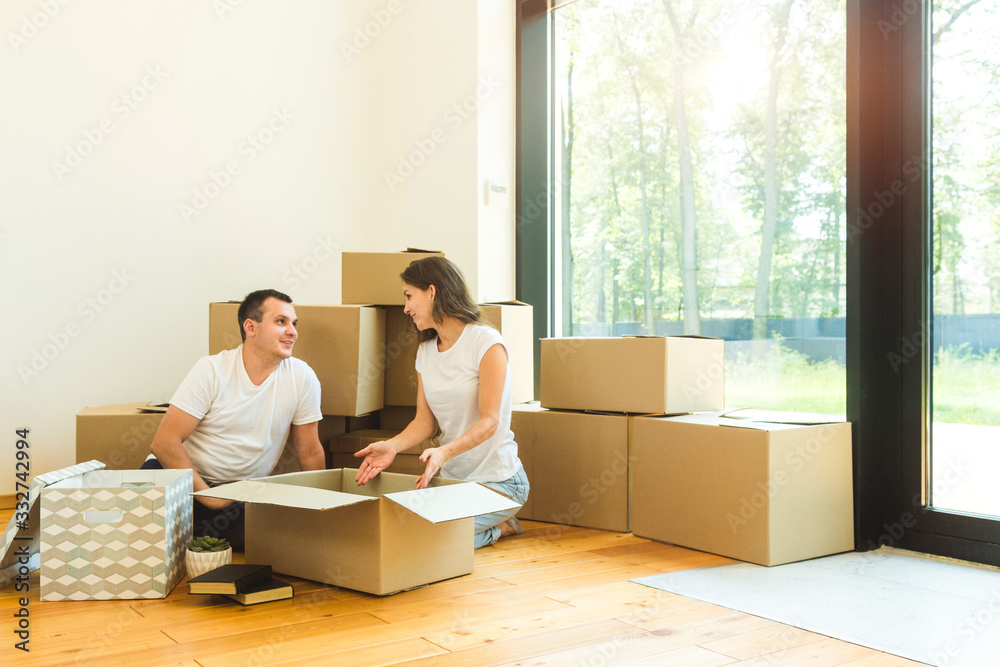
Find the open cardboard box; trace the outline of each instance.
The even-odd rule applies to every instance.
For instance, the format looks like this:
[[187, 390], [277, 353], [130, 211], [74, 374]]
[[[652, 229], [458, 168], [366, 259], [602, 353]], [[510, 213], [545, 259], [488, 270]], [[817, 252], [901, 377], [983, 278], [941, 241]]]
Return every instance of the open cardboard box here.
[[[15, 497], [17, 513], [11, 518], [6, 529], [0, 538], [0, 588], [15, 579], [23, 582], [27, 581], [27, 574], [40, 568], [40, 513], [38, 499], [46, 486], [95, 470], [104, 468], [104, 463], [94, 460], [33, 476], [27, 491], [19, 490], [24, 486], [19, 484]], [[22, 513], [28, 514], [26, 519]]]
[[26, 492], [19, 493], [17, 499], [26, 509], [27, 518], [13, 517], [0, 542], [0, 586], [12, 580], [27, 582], [27, 573], [40, 567], [39, 585], [41, 601], [164, 598], [184, 575], [184, 550], [192, 534], [192, 474], [190, 470], [104, 470], [104, 463], [94, 460], [35, 476]]
[[416, 476], [384, 472], [363, 487], [355, 483], [356, 468], [337, 469], [294, 473], [231, 483], [194, 494], [246, 502], [245, 561], [271, 564], [273, 571], [383, 596], [472, 572], [474, 560], [474, 516], [520, 507], [517, 503], [477, 483], [435, 478], [428, 489], [414, 490]]

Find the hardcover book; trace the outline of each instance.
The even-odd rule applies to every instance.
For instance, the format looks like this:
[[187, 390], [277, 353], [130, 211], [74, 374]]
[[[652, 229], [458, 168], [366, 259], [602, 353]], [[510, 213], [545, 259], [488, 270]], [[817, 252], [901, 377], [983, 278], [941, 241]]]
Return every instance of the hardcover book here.
[[191, 594], [243, 594], [271, 581], [272, 577], [271, 565], [237, 564], [228, 564], [192, 578], [188, 582]]
[[259, 585], [252, 590], [247, 591], [243, 593], [227, 594], [228, 597], [239, 602], [244, 605], [250, 605], [275, 600], [292, 598], [294, 594], [293, 588], [290, 584], [273, 577], [269, 581]]

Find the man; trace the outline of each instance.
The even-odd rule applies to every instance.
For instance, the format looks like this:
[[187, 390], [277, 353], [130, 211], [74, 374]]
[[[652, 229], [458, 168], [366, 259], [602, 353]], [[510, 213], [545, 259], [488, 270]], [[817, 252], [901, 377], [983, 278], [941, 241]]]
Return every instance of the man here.
[[[320, 408], [320, 384], [313, 370], [303, 361], [290, 357], [297, 337], [295, 311], [288, 296], [274, 290], [258, 290], [247, 295], [237, 311], [243, 344], [237, 348], [199, 359], [176, 391], [151, 444], [151, 454], [142, 468], [193, 469], [195, 492], [214, 485], [271, 474], [286, 442], [290, 439], [302, 470], [325, 469], [325, 457], [318, 435], [318, 423], [322, 416]], [[195, 496], [194, 535], [226, 536], [237, 550], [243, 549], [243, 503]]]

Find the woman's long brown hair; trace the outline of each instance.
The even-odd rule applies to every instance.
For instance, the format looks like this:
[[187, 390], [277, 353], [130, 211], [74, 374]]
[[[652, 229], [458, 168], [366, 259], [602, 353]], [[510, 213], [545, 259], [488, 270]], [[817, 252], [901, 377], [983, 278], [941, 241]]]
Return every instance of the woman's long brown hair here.
[[[440, 325], [446, 315], [468, 324], [485, 324], [481, 317], [480, 309], [470, 294], [463, 275], [456, 265], [445, 257], [433, 256], [412, 261], [400, 275], [404, 283], [426, 291], [432, 284], [435, 288], [435, 295], [432, 307], [432, 319]], [[419, 332], [420, 342], [437, 337], [437, 330], [429, 328]]]

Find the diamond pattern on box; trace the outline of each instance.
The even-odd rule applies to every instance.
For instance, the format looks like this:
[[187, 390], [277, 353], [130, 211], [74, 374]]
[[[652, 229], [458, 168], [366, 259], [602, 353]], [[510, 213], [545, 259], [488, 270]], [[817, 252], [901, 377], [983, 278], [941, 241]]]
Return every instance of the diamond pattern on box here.
[[25, 526], [21, 516], [11, 516], [8, 526], [0, 537], [0, 587], [4, 586], [16, 577], [25, 575], [29, 572], [39, 568], [40, 557], [39, 546], [39, 510], [36, 502], [42, 488], [56, 482], [102, 468], [104, 464], [98, 461], [89, 461], [62, 469], [34, 476], [27, 492], [16, 494], [16, 503], [27, 502], [29, 517]]
[[[165, 597], [184, 575], [184, 551], [192, 536], [192, 475], [190, 471], [163, 471], [154, 485], [136, 486], [117, 485], [107, 488], [114, 480], [110, 473], [126, 474], [130, 471], [99, 471], [105, 475], [93, 479], [106, 487], [60, 488], [59, 484], [42, 490], [40, 511], [41, 531], [41, 600], [128, 599]], [[108, 512], [92, 522], [85, 521], [84, 512]]]

